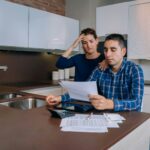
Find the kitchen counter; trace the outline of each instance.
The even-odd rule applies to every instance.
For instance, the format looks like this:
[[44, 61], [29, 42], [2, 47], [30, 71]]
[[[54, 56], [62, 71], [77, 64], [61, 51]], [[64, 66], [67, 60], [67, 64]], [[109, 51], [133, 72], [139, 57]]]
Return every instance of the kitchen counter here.
[[5, 89], [8, 88], [18, 90], [24, 90], [28, 89], [37, 88], [49, 86], [59, 86], [59, 81], [55, 81], [49, 80], [51, 81], [36, 82], [28, 82], [14, 83], [5, 84], [1, 85], [1, 87], [5, 87]]
[[[64, 132], [60, 131], [60, 119], [52, 118], [46, 108], [46, 107], [37, 108], [29, 110], [24, 110], [15, 109], [4, 106], [0, 106], [0, 126], [1, 130], [0, 135], [0, 149], [3, 150], [42, 150], [63, 150], [61, 149], [70, 150], [75, 150], [79, 149], [86, 150], [105, 150], [112, 147], [112, 146], [117, 144], [121, 140], [125, 138], [128, 135], [135, 131], [137, 127], [138, 127], [148, 120], [150, 118], [150, 114], [135, 112], [123, 112], [119, 114], [123, 115], [126, 119], [126, 121], [120, 125], [120, 128], [109, 129], [109, 133], [84, 133]], [[132, 143], [136, 143], [139, 138], [136, 137], [135, 142], [129, 139]], [[142, 137], [145, 133], [141, 131], [141, 139], [146, 140]], [[149, 122], [148, 126], [150, 124], [150, 120]], [[128, 147], [126, 144], [126, 148]], [[146, 129], [148, 131], [150, 131]]]
[[[52, 118], [50, 114], [47, 110], [46, 106], [39, 108], [35, 108], [28, 110], [22, 110], [5, 106], [0, 105], [0, 126], [1, 130], [0, 135], [0, 149], [3, 150], [35, 150], [63, 150], [61, 149], [70, 150], [78, 150], [76, 149], [89, 150], [93, 149], [96, 150], [107, 150], [105, 149], [116, 150], [118, 146], [120, 150], [125, 148], [128, 149], [132, 144], [136, 146], [136, 150], [141, 150], [141, 142], [149, 143], [149, 139], [150, 133], [147, 131], [150, 125], [150, 114], [146, 113], [134, 112], [121, 112], [120, 114], [124, 116], [127, 120], [122, 124], [120, 124], [120, 128], [109, 129], [109, 133], [84, 133], [64, 132], [60, 131], [60, 119]], [[13, 92], [21, 90], [41, 87], [50, 86], [57, 86], [59, 82], [55, 83], [51, 82], [31, 83], [25, 83], [1, 86], [0, 87], [0, 93], [7, 92]], [[41, 98], [46, 99], [43, 95]]]

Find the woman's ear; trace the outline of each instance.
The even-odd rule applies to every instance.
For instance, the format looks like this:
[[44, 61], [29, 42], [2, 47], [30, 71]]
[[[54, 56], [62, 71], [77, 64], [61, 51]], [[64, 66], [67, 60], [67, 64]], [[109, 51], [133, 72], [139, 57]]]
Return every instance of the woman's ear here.
[[96, 38], [96, 40], [97, 46], [100, 41], [100, 38], [98, 38], [100, 37]]

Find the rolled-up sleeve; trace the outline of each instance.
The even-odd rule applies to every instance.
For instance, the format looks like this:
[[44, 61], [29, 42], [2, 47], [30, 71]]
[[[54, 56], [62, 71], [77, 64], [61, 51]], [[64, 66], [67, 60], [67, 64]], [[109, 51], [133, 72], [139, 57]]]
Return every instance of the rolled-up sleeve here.
[[70, 101], [71, 99], [68, 93], [63, 94], [65, 95], [61, 95], [61, 101], [64, 102]]

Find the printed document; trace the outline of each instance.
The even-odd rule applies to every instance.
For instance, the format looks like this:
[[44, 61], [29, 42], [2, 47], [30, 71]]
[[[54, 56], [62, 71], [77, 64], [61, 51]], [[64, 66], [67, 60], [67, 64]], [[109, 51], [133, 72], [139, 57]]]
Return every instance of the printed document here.
[[[108, 132], [108, 128], [119, 128], [118, 121], [122, 121], [126, 119], [124, 118], [118, 114], [105, 114], [101, 115], [97, 114], [76, 114], [76, 115], [71, 117], [63, 118], [60, 125], [61, 129], [61, 131], [79, 132], [90, 132], [103, 133]], [[114, 119], [115, 116], [115, 121]], [[117, 118], [117, 122], [116, 120]]]
[[70, 97], [77, 100], [88, 101], [89, 101], [88, 95], [91, 94], [95, 94], [97, 95], [98, 93], [97, 88], [96, 81], [79, 82], [70, 81], [62, 81], [61, 80], [60, 85], [66, 89], [67, 89], [68, 92]]

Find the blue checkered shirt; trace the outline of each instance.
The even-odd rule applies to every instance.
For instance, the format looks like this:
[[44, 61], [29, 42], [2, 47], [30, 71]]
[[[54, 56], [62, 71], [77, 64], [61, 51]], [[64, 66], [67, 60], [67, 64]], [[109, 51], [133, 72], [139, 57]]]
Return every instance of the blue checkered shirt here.
[[[91, 81], [97, 81], [98, 92], [101, 96], [102, 95], [108, 99], [112, 99], [114, 102], [114, 111], [129, 111], [133, 110], [140, 111], [141, 109], [142, 101], [144, 90], [144, 78], [143, 71], [140, 66], [130, 61], [128, 61], [125, 59], [124, 59], [121, 66], [120, 70], [116, 73], [113, 73], [110, 67], [108, 67], [105, 71], [101, 71], [99, 68], [96, 68], [91, 75], [89, 79]], [[69, 95], [66, 94], [62, 96], [62, 101], [65, 101], [69, 99]]]

